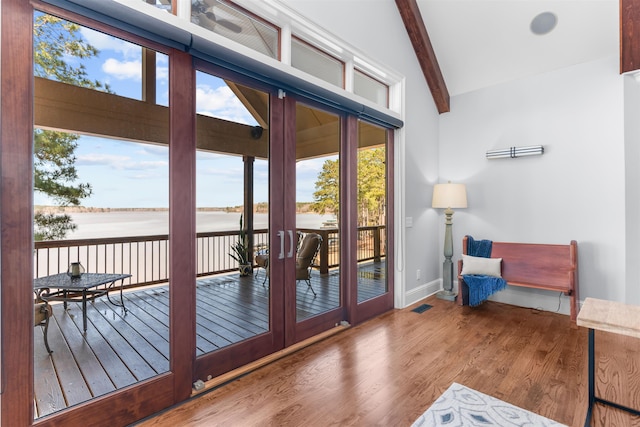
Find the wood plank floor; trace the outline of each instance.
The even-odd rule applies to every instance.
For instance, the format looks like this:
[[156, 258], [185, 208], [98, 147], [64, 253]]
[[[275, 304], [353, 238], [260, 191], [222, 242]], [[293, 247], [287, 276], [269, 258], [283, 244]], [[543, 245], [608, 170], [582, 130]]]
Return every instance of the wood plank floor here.
[[[409, 426], [454, 381], [570, 426], [583, 426], [587, 401], [587, 330], [572, 323], [568, 316], [488, 302], [477, 308], [459, 307], [449, 302], [431, 298], [425, 301], [434, 306], [420, 315], [407, 309], [393, 311], [308, 347], [138, 424], [142, 427], [205, 426], [330, 426]], [[640, 408], [640, 340], [596, 331], [597, 395], [633, 407]], [[595, 405], [593, 426], [640, 426], [640, 419], [620, 411]]]
[[[167, 284], [124, 293], [126, 315], [121, 308], [112, 306], [105, 298], [99, 298], [87, 308], [88, 327], [86, 333], [82, 333], [82, 312], [80, 303], [70, 303], [66, 312], [60, 304], [53, 304], [53, 316], [50, 320], [48, 339], [54, 354], [46, 353], [41, 327], [35, 329], [34, 355], [35, 397], [36, 417], [47, 415], [163, 373], [169, 369], [169, 293]], [[269, 280], [263, 287], [263, 277], [253, 275], [242, 279], [236, 274], [214, 276], [198, 280], [196, 323], [196, 355], [202, 355], [266, 332], [269, 326]], [[301, 320], [339, 306], [339, 270], [333, 270], [327, 275], [312, 274], [313, 294], [304, 281], [297, 282], [297, 318]], [[367, 299], [384, 292], [385, 284], [384, 263], [368, 263], [360, 267], [359, 298]]]

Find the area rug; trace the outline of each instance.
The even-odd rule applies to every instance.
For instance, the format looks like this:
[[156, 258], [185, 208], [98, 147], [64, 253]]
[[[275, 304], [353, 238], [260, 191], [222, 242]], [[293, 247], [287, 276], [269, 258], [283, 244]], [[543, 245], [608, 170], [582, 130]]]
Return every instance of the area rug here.
[[444, 426], [448, 427], [467, 426], [492, 426], [509, 427], [513, 426], [532, 427], [563, 426], [563, 425], [529, 411], [522, 409], [500, 400], [456, 383], [453, 383], [434, 403], [431, 407], [414, 422], [412, 427], [427, 427]]

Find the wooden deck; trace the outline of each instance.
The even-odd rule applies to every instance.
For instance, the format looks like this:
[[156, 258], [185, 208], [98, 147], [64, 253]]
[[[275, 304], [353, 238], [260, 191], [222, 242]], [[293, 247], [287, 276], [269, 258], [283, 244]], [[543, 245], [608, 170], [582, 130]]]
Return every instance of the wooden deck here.
[[[53, 304], [53, 316], [50, 320], [48, 338], [53, 353], [49, 356], [44, 346], [42, 328], [36, 326], [34, 348], [35, 406], [36, 416], [41, 417], [163, 373], [169, 370], [169, 295], [168, 284], [125, 292], [126, 315], [122, 308], [111, 305], [106, 298], [99, 298], [87, 308], [88, 327], [86, 333], [82, 333], [82, 311], [79, 303], [70, 303], [66, 312], [61, 304]], [[201, 355], [266, 332], [269, 324], [268, 313], [269, 281], [263, 286], [262, 271], [259, 277], [240, 278], [237, 274], [219, 275], [197, 280], [196, 354]], [[313, 294], [304, 281], [297, 282], [297, 317], [299, 321], [339, 306], [339, 270], [333, 270], [327, 275], [312, 274], [312, 285], [317, 295]], [[367, 263], [359, 269], [358, 300], [363, 301], [385, 292], [385, 263]]]

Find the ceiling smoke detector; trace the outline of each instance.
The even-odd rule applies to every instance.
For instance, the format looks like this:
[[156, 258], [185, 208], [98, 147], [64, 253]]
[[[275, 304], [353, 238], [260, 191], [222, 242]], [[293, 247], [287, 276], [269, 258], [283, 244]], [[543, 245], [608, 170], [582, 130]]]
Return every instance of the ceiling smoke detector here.
[[539, 14], [531, 21], [530, 28], [532, 32], [537, 35], [543, 35], [547, 34], [552, 31], [555, 27], [557, 23], [557, 17], [554, 13], [550, 12], [543, 12]]

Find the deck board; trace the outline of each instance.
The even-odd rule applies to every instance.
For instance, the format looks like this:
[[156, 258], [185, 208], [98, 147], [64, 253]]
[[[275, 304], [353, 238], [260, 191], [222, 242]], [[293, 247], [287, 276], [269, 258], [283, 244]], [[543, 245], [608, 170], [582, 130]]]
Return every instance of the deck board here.
[[[52, 304], [53, 312], [49, 328], [49, 342], [54, 353], [49, 357], [44, 346], [42, 328], [37, 326], [34, 332], [34, 364], [36, 383], [34, 400], [36, 417], [41, 417], [152, 377], [169, 369], [169, 285], [158, 285], [150, 287], [132, 290], [124, 293], [124, 300], [127, 311], [108, 302], [105, 297], [87, 305], [87, 332], [82, 331], [81, 303], [70, 303], [66, 312], [61, 304]], [[237, 274], [227, 274], [198, 279], [196, 291], [196, 356], [211, 352], [265, 332], [269, 326], [269, 278], [263, 286], [263, 276], [239, 278]], [[340, 306], [339, 283], [339, 271], [335, 270], [323, 276], [314, 271], [311, 279], [315, 297], [304, 280], [298, 281], [296, 289], [297, 317], [299, 321]], [[358, 300], [362, 301], [381, 294], [384, 287], [378, 266], [370, 265], [365, 276], [358, 278]]]
[[[34, 400], [36, 413], [51, 413], [63, 409], [67, 407], [53, 363], [53, 359], [49, 355], [44, 345], [43, 334], [40, 327], [36, 327], [35, 333], [34, 354]], [[50, 324], [49, 331], [49, 343], [55, 339], [62, 339], [62, 335], [58, 333], [59, 337], [54, 338], [55, 333]]]
[[[63, 351], [69, 350], [80, 372], [86, 372], [92, 374], [83, 376], [92, 396], [99, 396], [115, 390], [115, 385], [105, 371], [101, 362], [86, 341], [80, 331], [73, 325], [73, 330], [62, 330], [67, 346], [63, 347]], [[55, 323], [51, 321], [50, 326], [59, 327], [57, 321], [60, 320], [63, 326], [71, 326], [71, 322], [58, 316]], [[52, 340], [51, 335], [49, 337], [50, 343]], [[60, 355], [56, 354], [56, 359]]]
[[[72, 364], [60, 363], [62, 364], [54, 363], [56, 373], [67, 405], [71, 406], [81, 402], [85, 401], [90, 394], [89, 387], [85, 382], [82, 373], [78, 368], [77, 363]], [[63, 347], [63, 352], [68, 355], [70, 355], [70, 350]]]

